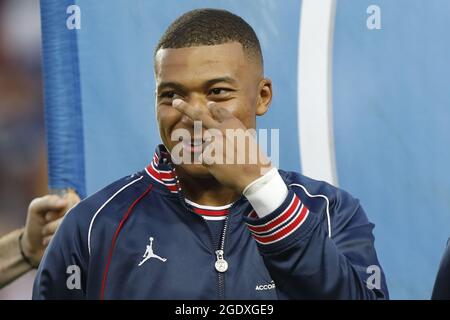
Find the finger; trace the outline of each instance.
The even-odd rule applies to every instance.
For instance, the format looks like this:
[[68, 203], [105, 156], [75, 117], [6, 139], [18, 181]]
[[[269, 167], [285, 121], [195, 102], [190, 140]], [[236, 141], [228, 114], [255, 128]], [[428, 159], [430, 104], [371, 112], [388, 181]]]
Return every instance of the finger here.
[[211, 101], [207, 103], [207, 106], [213, 116], [213, 118], [219, 121], [219, 122], [223, 122], [225, 120], [233, 117], [232, 113], [227, 110], [227, 109], [220, 106], [216, 103]]
[[47, 247], [53, 236], [53, 235], [45, 237], [44, 237], [42, 241], [42, 245], [45, 247]]
[[45, 236], [50, 236], [54, 234], [59, 226], [62, 220], [62, 218], [60, 218], [47, 224], [42, 228], [42, 236], [47, 237]]
[[201, 121], [203, 126], [206, 128], [216, 128], [218, 125], [217, 121], [215, 120], [204, 110], [198, 107], [191, 105], [180, 99], [174, 99], [172, 105], [173, 107], [182, 113], [186, 115], [194, 121]]
[[73, 207], [78, 203], [80, 202], [80, 198], [79, 197], [75, 192], [70, 190], [70, 191], [65, 194], [63, 199], [65, 199], [67, 203], [67, 205], [57, 211], [49, 211], [45, 214], [45, 218], [47, 222], [49, 222], [57, 219], [62, 217], [63, 216]]
[[43, 214], [49, 211], [57, 211], [63, 209], [67, 204], [67, 200], [66, 200], [55, 195], [46, 195], [46, 196], [38, 198], [36, 198], [30, 203], [29, 207], [29, 211], [36, 214]]
[[63, 197], [68, 201], [68, 205], [67, 208], [69, 209], [76, 205], [76, 204], [80, 202], [80, 198], [76, 192], [71, 190]]
[[64, 210], [63, 209], [59, 211], [49, 211], [45, 214], [45, 218], [46, 222], [50, 222], [59, 218], [64, 214]]
[[45, 214], [45, 218], [46, 222], [50, 222], [54, 220], [58, 219], [62, 217], [71, 209], [70, 205], [67, 205], [61, 209], [57, 211], [49, 211], [46, 213]]

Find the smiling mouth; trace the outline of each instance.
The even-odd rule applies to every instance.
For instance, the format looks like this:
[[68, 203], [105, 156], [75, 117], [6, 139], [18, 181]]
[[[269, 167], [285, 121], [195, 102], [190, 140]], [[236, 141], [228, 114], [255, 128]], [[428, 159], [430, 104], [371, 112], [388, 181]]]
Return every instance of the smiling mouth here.
[[183, 151], [191, 153], [201, 153], [206, 146], [208, 142], [201, 138], [196, 138], [187, 140], [183, 140], [181, 137], [179, 140], [183, 145]]

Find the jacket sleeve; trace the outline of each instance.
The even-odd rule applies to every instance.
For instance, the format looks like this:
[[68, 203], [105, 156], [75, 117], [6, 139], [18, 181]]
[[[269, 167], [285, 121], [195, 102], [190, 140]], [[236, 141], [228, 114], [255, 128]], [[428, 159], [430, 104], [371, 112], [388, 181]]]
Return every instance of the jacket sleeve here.
[[62, 299], [66, 300], [73, 299], [84, 299], [86, 290], [85, 281], [87, 258], [86, 250], [83, 243], [80, 231], [80, 227], [77, 222], [77, 211], [80, 206], [78, 205], [67, 213], [56, 233], [53, 237], [47, 249], [41, 262], [35, 279], [32, 298], [36, 300], [41, 300]]
[[265, 264], [275, 283], [279, 298], [284, 299], [388, 299], [388, 292], [383, 272], [377, 258], [372, 231], [374, 225], [369, 222], [359, 202], [343, 191], [334, 188], [332, 197], [310, 195], [302, 185], [291, 184], [288, 188], [288, 195], [282, 204], [273, 212], [259, 219], [255, 214], [243, 217], [256, 242]]

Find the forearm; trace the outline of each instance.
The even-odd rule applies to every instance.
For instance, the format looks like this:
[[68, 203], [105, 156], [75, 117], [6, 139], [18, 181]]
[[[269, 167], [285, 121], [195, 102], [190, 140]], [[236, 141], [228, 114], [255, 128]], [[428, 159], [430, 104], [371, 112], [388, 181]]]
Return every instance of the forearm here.
[[[370, 224], [351, 227], [349, 232], [355, 235], [352, 240], [348, 240], [349, 236], [337, 234], [333, 240], [328, 237], [326, 222], [314, 213], [310, 213], [308, 209], [302, 210], [302, 206], [291, 201], [292, 193], [290, 191], [287, 202], [292, 203], [289, 208], [301, 207], [293, 211], [283, 204], [283, 211], [280, 210], [261, 219], [255, 218], [245, 218], [254, 237], [258, 241], [257, 245], [264, 260], [265, 265], [276, 284], [280, 297], [287, 299], [366, 299], [386, 298], [384, 294], [385, 287], [383, 283], [381, 290], [371, 290], [365, 283], [370, 274], [366, 272], [366, 268], [371, 265], [378, 265], [371, 240], [369, 235], [371, 228]], [[286, 217], [286, 224], [277, 222], [291, 212], [292, 218]], [[273, 231], [264, 232], [267, 226], [273, 226]], [[344, 241], [341, 245], [340, 240]]]
[[387, 299], [383, 293], [385, 289], [384, 284], [379, 288], [370, 288], [366, 282], [370, 274], [366, 272], [368, 266], [373, 263], [366, 257], [360, 261], [352, 261], [344, 255], [331, 239], [327, 237], [326, 229], [323, 224], [314, 229], [310, 235], [306, 237], [299, 236], [297, 242], [285, 250], [264, 256], [264, 262], [280, 292], [280, 296], [284, 299], [343, 299], [360, 300]]
[[18, 229], [0, 238], [0, 288], [5, 286], [25, 273], [31, 270], [31, 266], [23, 259], [20, 249], [19, 238], [24, 229]]
[[330, 238], [324, 208], [318, 213], [310, 212], [308, 207], [300, 200], [299, 195], [285, 185], [280, 176], [273, 170], [250, 185], [243, 191], [256, 213], [243, 217], [256, 241], [265, 263], [283, 298], [298, 299], [306, 298], [363, 299], [388, 298], [387, 289], [381, 274], [379, 274], [382, 284], [380, 288], [369, 289], [366, 282], [370, 274], [366, 268], [373, 265], [379, 266], [373, 243], [372, 226], [368, 220], [358, 202], [350, 199], [340, 198], [341, 207], [339, 213], [343, 218], [344, 229], [336, 221], [334, 238]]

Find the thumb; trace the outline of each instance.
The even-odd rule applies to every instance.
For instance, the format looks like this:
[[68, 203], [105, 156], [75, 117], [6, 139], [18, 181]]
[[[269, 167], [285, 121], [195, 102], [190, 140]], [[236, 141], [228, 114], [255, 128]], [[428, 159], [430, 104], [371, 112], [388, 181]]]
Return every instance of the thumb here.
[[207, 103], [207, 106], [209, 110], [213, 117], [214, 118], [220, 122], [221, 122], [234, 116], [225, 108], [220, 106], [215, 102], [210, 101], [210, 102]]

